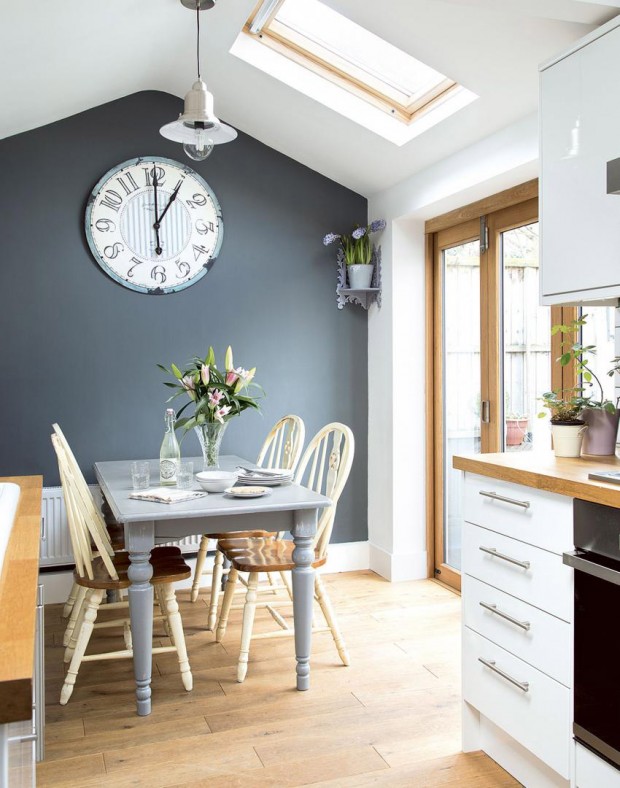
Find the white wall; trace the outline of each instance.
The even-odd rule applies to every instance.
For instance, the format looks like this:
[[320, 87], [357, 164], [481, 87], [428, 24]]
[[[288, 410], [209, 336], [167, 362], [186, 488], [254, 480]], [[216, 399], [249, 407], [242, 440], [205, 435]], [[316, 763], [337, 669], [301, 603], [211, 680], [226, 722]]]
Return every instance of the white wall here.
[[387, 226], [380, 240], [382, 248], [383, 307], [372, 306], [369, 316], [368, 354], [369, 360], [369, 532], [371, 569], [393, 581], [426, 577], [425, 422], [425, 403], [432, 382], [424, 380], [425, 323], [424, 224], [425, 220], [529, 180], [538, 175], [538, 139], [537, 114], [533, 114], [369, 199], [369, 219], [386, 218]]

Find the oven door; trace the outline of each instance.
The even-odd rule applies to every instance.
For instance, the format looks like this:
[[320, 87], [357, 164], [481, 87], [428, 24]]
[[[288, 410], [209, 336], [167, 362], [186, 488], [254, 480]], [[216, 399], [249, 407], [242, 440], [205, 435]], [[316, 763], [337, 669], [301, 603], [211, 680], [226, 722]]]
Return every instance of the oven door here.
[[574, 721], [573, 730], [575, 738], [620, 768], [620, 562], [583, 551], [577, 551], [563, 555], [563, 562], [575, 569], [574, 585], [575, 591], [574, 653]]

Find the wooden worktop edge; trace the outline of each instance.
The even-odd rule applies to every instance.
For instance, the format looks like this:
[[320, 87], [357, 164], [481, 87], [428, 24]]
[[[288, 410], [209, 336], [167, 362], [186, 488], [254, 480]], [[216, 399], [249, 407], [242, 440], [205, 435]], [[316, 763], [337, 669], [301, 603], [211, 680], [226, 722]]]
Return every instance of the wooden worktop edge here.
[[0, 724], [29, 719], [32, 714], [32, 693], [34, 666], [34, 653], [36, 626], [36, 608], [39, 562], [41, 520], [41, 501], [43, 480], [41, 476], [26, 476], [22, 477], [0, 477], [0, 482], [12, 482], [20, 485], [20, 496], [15, 520], [7, 548], [0, 584]]
[[479, 457], [455, 456], [453, 460], [453, 468], [504, 481], [518, 484], [570, 497], [620, 508], [620, 486], [588, 479], [588, 473], [593, 470], [620, 470], [620, 466], [614, 458], [568, 460], [559, 460], [555, 468], [536, 469], [535, 461], [531, 469], [526, 469], [510, 464], [505, 455], [501, 455], [501, 462], [493, 461], [493, 455], [480, 455]]

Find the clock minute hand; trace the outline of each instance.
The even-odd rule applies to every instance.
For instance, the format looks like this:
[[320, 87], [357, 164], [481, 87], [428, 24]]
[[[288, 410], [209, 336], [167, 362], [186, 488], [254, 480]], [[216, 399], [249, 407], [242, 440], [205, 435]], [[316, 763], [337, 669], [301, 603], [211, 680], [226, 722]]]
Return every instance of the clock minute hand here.
[[157, 220], [156, 225], [160, 226], [163, 218], [176, 198], [179, 190], [182, 184], [179, 182], [172, 193], [166, 206], [161, 214]]
[[156, 235], [156, 247], [155, 251], [157, 255], [162, 255], [162, 250], [159, 235], [160, 224], [158, 218], [158, 194], [157, 189], [158, 185], [156, 168], [154, 166], [153, 171], [154, 206], [154, 211], [155, 221], [153, 225]]

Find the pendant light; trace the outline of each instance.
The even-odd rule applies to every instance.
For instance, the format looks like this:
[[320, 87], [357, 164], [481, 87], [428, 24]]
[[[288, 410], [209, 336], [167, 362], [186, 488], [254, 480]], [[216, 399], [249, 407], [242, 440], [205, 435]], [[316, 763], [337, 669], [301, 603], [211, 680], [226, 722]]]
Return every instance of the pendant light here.
[[198, 161], [206, 159], [213, 150], [214, 145], [233, 141], [237, 136], [236, 130], [220, 121], [215, 115], [213, 109], [213, 96], [207, 89], [206, 83], [201, 79], [200, 70], [200, 11], [212, 8], [215, 4], [215, 0], [181, 0], [182, 6], [196, 11], [196, 40], [197, 78], [189, 92], [185, 96], [183, 112], [176, 121], [164, 125], [160, 130], [160, 134], [168, 139], [182, 143], [185, 153], [191, 158]]

